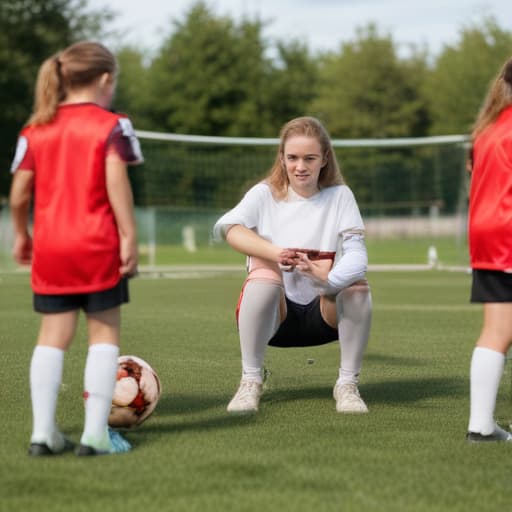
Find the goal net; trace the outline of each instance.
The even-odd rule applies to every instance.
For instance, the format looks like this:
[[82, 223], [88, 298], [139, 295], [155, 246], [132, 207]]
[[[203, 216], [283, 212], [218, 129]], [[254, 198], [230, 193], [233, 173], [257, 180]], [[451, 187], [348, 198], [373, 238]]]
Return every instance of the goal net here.
[[[465, 169], [467, 136], [456, 135], [421, 138], [333, 140], [333, 145], [345, 179], [355, 194], [366, 225], [370, 265], [416, 265], [420, 268], [438, 266], [467, 268], [466, 224], [468, 175]], [[222, 264], [244, 261], [224, 244], [213, 243], [212, 228], [218, 217], [237, 203], [249, 187], [262, 179], [273, 164], [279, 140], [270, 138], [240, 138], [197, 136], [138, 131], [146, 163], [129, 170], [134, 193], [142, 265], [162, 266], [180, 263]], [[0, 269], [13, 265], [10, 255], [12, 236], [7, 206], [0, 203]]]
[[[432, 137], [391, 139], [333, 140], [333, 145], [345, 179], [355, 194], [366, 224], [370, 263], [391, 265], [400, 264], [467, 266], [466, 229], [467, 193], [467, 173], [465, 169], [467, 136], [455, 135]], [[131, 173], [136, 202], [142, 253], [147, 255], [148, 264], [167, 264], [166, 256], [174, 248], [193, 254], [216, 247], [211, 237], [212, 227], [218, 217], [237, 203], [249, 187], [262, 179], [273, 164], [279, 139], [196, 136], [137, 131], [145, 157], [143, 169], [135, 168]]]

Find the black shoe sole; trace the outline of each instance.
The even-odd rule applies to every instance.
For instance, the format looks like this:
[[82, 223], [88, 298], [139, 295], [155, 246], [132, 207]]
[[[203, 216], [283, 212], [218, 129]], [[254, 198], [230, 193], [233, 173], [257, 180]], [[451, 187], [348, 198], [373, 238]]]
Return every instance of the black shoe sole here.
[[468, 432], [466, 435], [466, 441], [470, 443], [491, 442], [507, 441], [507, 440], [493, 434], [487, 435], [483, 435], [479, 433], [472, 432]]
[[29, 448], [28, 453], [31, 456], [36, 456], [34, 457], [43, 456], [50, 456], [57, 455], [44, 443], [32, 443]]
[[80, 444], [75, 451], [75, 455], [78, 456], [94, 456], [105, 455], [109, 453], [105, 451], [100, 451], [90, 446], [86, 445]]
[[66, 438], [64, 447], [61, 451], [55, 452], [45, 443], [31, 443], [28, 452], [29, 456], [37, 457], [44, 456], [42, 457], [60, 455], [68, 451], [72, 451], [75, 447], [74, 443], [67, 439]]

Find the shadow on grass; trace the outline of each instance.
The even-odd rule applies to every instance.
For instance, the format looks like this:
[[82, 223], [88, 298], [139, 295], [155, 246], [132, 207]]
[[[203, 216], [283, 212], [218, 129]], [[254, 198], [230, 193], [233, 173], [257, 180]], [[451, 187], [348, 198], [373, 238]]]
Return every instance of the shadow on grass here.
[[[156, 415], [161, 418], [170, 417], [176, 421], [153, 423], [149, 422], [144, 425], [143, 432], [148, 434], [193, 431], [216, 430], [254, 424], [260, 421], [265, 421], [264, 411], [256, 415], [238, 416], [229, 414], [224, 410], [228, 400], [222, 396], [199, 397], [193, 394], [170, 394], [161, 398]], [[393, 380], [360, 385], [361, 393], [370, 407], [378, 403], [393, 404], [409, 404], [434, 398], [467, 396], [467, 381], [461, 377], [445, 378], [426, 378]], [[284, 402], [289, 402], [305, 400], [321, 400], [332, 399], [332, 387], [322, 386], [307, 386], [302, 388], [286, 389], [271, 388], [266, 390], [262, 398], [262, 406]], [[203, 413], [214, 408], [221, 408], [215, 416], [191, 418], [187, 421], [182, 421], [183, 415]]]
[[[466, 379], [458, 377], [449, 378], [426, 378], [393, 380], [364, 384], [360, 384], [359, 388], [363, 397], [369, 405], [380, 403], [393, 404], [410, 403], [438, 397], [455, 397], [466, 396], [468, 392]], [[297, 389], [271, 389], [263, 395], [262, 401], [270, 403], [314, 399], [324, 399], [332, 397], [332, 387], [319, 386], [317, 387], [306, 387]]]
[[[392, 404], [403, 404], [412, 403], [433, 398], [448, 397], [455, 398], [467, 396], [467, 380], [460, 377], [432, 377], [428, 378], [387, 380], [382, 382], [362, 383], [359, 387], [362, 395], [369, 405], [381, 403]], [[224, 412], [225, 416], [218, 418], [209, 418], [187, 423], [179, 423], [171, 429], [200, 428], [218, 426], [226, 426], [248, 421], [262, 415], [252, 416], [233, 416], [224, 411], [230, 397], [221, 395], [207, 397], [194, 394], [171, 394], [162, 396], [158, 405], [158, 417], [170, 416], [177, 419], [181, 416], [206, 412], [211, 409], [217, 409]], [[271, 379], [262, 397], [262, 404], [266, 404], [304, 400], [319, 400], [332, 399], [332, 386], [306, 386], [298, 388], [273, 388]]]
[[399, 356], [371, 353], [364, 356], [364, 363], [369, 362], [382, 363], [391, 365], [410, 366], [424, 366], [431, 363], [424, 358], [407, 357]]
[[450, 397], [454, 398], [468, 395], [469, 392], [467, 380], [461, 377], [443, 377], [439, 378], [434, 377], [430, 378], [406, 379], [393, 380], [360, 385], [361, 392], [365, 397], [369, 404], [374, 403], [384, 403], [391, 404], [410, 403], [427, 399], [443, 397]]
[[171, 416], [191, 414], [198, 412], [203, 412], [207, 410], [221, 406], [226, 406], [229, 400], [227, 396], [217, 395], [219, 396], [206, 396], [202, 394], [181, 394], [171, 393], [162, 395], [158, 404], [158, 410], [160, 415], [173, 415]]
[[[151, 419], [141, 427], [133, 431], [133, 437], [130, 430], [124, 431], [130, 441], [135, 446], [156, 442], [156, 436], [169, 434], [192, 433], [201, 433], [218, 431], [253, 425], [264, 420], [263, 414], [251, 415], [231, 415], [225, 411], [226, 401], [222, 401], [224, 409], [213, 416], [211, 412], [206, 415], [199, 416], [200, 411], [204, 411], [209, 408], [204, 399], [196, 402], [199, 406], [194, 408], [194, 411], [189, 419], [184, 420], [183, 416], [179, 417], [175, 415], [173, 408], [167, 409], [159, 408], [157, 413], [160, 418], [165, 417], [164, 421], [152, 422]], [[191, 412], [191, 407], [186, 409]]]

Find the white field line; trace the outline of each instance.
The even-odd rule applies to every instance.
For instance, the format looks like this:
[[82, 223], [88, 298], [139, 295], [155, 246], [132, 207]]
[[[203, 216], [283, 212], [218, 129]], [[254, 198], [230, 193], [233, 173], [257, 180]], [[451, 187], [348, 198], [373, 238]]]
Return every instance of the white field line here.
[[[144, 265], [139, 267], [139, 276], [145, 278], [172, 278], [176, 279], [195, 278], [201, 278], [225, 274], [230, 274], [247, 271], [244, 265], [201, 264], [203, 265], [172, 265], [150, 266]], [[370, 264], [368, 268], [368, 272], [380, 272], [395, 271], [410, 272], [431, 271], [435, 270], [449, 272], [460, 272], [471, 273], [471, 268], [464, 266], [451, 266], [439, 265], [433, 266], [425, 264]], [[7, 269], [0, 269], [0, 274], [27, 273], [30, 271], [30, 267], [18, 267]]]
[[[177, 279], [190, 278], [199, 278], [241, 272], [245, 272], [245, 265], [210, 265], [205, 264], [201, 265], [177, 265], [155, 266], [143, 266], [139, 267], [139, 272], [141, 277], [154, 278], [173, 278]], [[453, 272], [470, 272], [470, 268], [463, 266], [445, 266], [441, 265], [433, 266], [425, 264], [370, 264], [368, 268], [368, 272], [375, 272], [398, 271], [409, 272], [430, 271], [435, 270]]]

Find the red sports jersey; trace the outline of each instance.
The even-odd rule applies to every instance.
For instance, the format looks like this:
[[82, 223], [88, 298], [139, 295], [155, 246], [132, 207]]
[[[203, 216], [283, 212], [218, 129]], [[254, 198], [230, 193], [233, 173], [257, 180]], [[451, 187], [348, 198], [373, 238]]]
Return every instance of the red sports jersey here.
[[473, 152], [473, 169], [471, 181], [469, 216], [469, 239], [471, 266], [476, 269], [501, 270], [512, 270], [512, 107], [508, 107], [501, 113], [496, 121], [482, 132], [474, 141]]
[[119, 134], [134, 151], [118, 151], [124, 159], [136, 163], [143, 161], [130, 121], [122, 115], [112, 113], [92, 103], [61, 105], [54, 120], [48, 124], [29, 126], [22, 130], [12, 171], [19, 169], [34, 171], [34, 209], [32, 287], [36, 294], [69, 294], [94, 292], [108, 289], [119, 283], [120, 275], [119, 235], [114, 215], [109, 202], [106, 185], [105, 159], [110, 147], [119, 148]]

